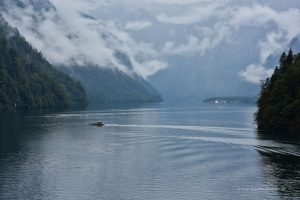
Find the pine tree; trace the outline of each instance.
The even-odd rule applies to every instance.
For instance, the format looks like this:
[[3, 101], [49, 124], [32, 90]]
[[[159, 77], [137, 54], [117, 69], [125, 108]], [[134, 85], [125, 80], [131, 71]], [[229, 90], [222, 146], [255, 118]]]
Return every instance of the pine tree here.
[[294, 54], [292, 49], [290, 49], [287, 58], [286, 56], [285, 64], [286, 66], [291, 65], [293, 64], [294, 60]]
[[[69, 76], [58, 71], [43, 58], [40, 53], [35, 50], [16, 30], [11, 28], [5, 23], [1, 23], [1, 15], [0, 17], [0, 111], [5, 110], [28, 109], [53, 108], [64, 108], [72, 106], [85, 106], [87, 103], [87, 97], [82, 85], [69, 77]], [[10, 37], [6, 36], [9, 32]]]
[[281, 68], [285, 66], [285, 63], [287, 56], [285, 52], [283, 52], [280, 58], [279, 63], [279, 67]]
[[257, 102], [258, 110], [256, 114], [256, 119], [258, 127], [259, 132], [265, 134], [269, 134], [276, 133], [282, 135], [290, 135], [300, 137], [300, 54], [294, 56], [292, 49], [290, 49], [288, 55], [284, 53], [281, 55], [279, 63], [279, 68], [276, 67], [274, 73], [270, 79], [269, 78], [262, 83], [261, 92]]

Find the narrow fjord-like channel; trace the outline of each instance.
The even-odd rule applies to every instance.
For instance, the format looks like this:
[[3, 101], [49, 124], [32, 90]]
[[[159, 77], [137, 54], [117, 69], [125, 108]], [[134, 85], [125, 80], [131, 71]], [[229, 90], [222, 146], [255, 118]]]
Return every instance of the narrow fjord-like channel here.
[[[107, 199], [121, 200], [138, 199], [167, 200], [174, 199], [188, 200], [213, 199], [288, 199], [300, 197], [300, 151], [299, 144], [290, 141], [263, 139], [256, 134], [253, 116], [257, 107], [245, 106], [231, 106], [227, 105], [219, 106], [202, 104], [185, 106], [181, 105], [154, 104], [141, 106], [112, 109], [102, 109], [44, 114], [0, 114], [0, 199], [50, 199], [61, 200], [70, 199], [74, 200]], [[106, 123], [101, 129], [87, 124], [100, 120]]]

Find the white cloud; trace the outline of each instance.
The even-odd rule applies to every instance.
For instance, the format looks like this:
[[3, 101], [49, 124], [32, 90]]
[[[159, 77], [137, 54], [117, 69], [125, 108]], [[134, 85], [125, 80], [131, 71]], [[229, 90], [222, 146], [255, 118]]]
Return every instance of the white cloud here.
[[74, 62], [78, 64], [85, 62], [86, 60], [105, 66], [110, 64], [114, 64], [113, 59], [113, 51], [105, 46], [104, 42], [95, 30], [87, 29], [87, 22], [77, 17], [77, 13], [68, 10], [68, 14], [77, 22], [75, 24], [70, 21], [66, 23], [58, 17], [55, 10], [44, 11], [40, 13], [35, 11], [29, 3], [25, 8], [16, 7], [13, 3], [9, 7], [9, 13], [4, 15], [10, 24], [18, 28], [23, 36], [36, 48], [41, 51], [50, 62], [56, 65], [67, 65]]
[[266, 79], [266, 78], [271, 76], [274, 70], [272, 69], [267, 69], [263, 66], [255, 64], [252, 64], [248, 66], [247, 65], [246, 69], [239, 73], [240, 77], [241, 77], [245, 80], [251, 83], [258, 84], [262, 81]]
[[[271, 23], [275, 24], [276, 29], [266, 34], [257, 44], [260, 52], [260, 62], [263, 64], [270, 55], [277, 54], [285, 50], [292, 39], [300, 36], [300, 10], [296, 8], [289, 9], [284, 11], [277, 11], [266, 5], [256, 4], [249, 6], [239, 6], [236, 4], [233, 6], [226, 1], [211, 1], [208, 3], [202, 3], [198, 5], [189, 7], [185, 12], [174, 16], [169, 16], [162, 14], [157, 16], [158, 20], [164, 23], [169, 23], [179, 25], [193, 25], [205, 21], [209, 21], [209, 25], [200, 28], [201, 31], [205, 30], [209, 32], [206, 37], [190, 38], [186, 44], [175, 45], [175, 42], [167, 42], [164, 48], [164, 52], [168, 55], [174, 54], [178, 55], [195, 52], [200, 52], [202, 55], [207, 49], [211, 49], [219, 45], [223, 41], [234, 36], [233, 32], [237, 33], [242, 27], [249, 26], [254, 28], [263, 28], [266, 24]], [[208, 27], [210, 26], [217, 26], [220, 28]]]
[[[244, 70], [240, 74], [243, 79], [254, 83], [258, 82], [256, 77], [265, 77], [270, 71], [262, 67], [269, 56], [279, 53], [286, 49], [290, 41], [294, 38], [300, 36], [300, 8], [293, 8], [279, 11], [270, 6], [258, 4], [252, 4], [250, 0], [245, 3], [235, 2], [231, 0], [220, 1], [214, 0], [145, 0], [141, 1], [125, 0], [108, 1], [104, 0], [50, 0], [57, 8], [65, 23], [61, 20], [57, 20], [56, 13], [50, 10], [37, 15], [30, 6], [22, 9], [11, 8], [10, 14], [5, 16], [10, 22], [20, 29], [21, 33], [54, 64], [62, 64], [74, 62], [80, 63], [91, 62], [103, 66], [115, 66], [125, 71], [126, 67], [119, 63], [114, 56], [114, 50], [120, 50], [127, 54], [133, 65], [134, 71], [145, 77], [155, 74], [158, 70], [162, 70], [169, 66], [168, 61], [174, 56], [189, 56], [197, 54], [202, 55], [212, 52], [226, 42], [234, 41], [236, 37], [244, 27], [260, 30], [270, 24], [272, 28], [266, 30], [261, 39], [255, 44], [259, 53], [258, 60]], [[152, 20], [151, 16], [144, 19], [136, 18], [135, 14], [121, 25], [110, 19], [103, 20], [99, 19], [94, 20], [80, 17], [79, 13], [96, 13], [98, 8], [104, 5], [114, 5], [117, 4], [122, 5], [126, 9], [130, 10], [132, 5], [138, 10], [139, 6], [148, 12], [136, 12], [145, 16], [150, 12], [157, 17], [158, 21]], [[132, 31], [142, 31], [148, 35], [153, 35], [146, 40], [134, 38]], [[32, 15], [36, 15], [43, 22], [36, 24], [33, 20]], [[161, 31], [163, 35], [161, 38], [149, 30]], [[165, 35], [165, 32], [175, 32], [175, 37]], [[176, 35], [176, 31], [181, 32], [181, 34]], [[149, 7], [150, 3], [156, 6]], [[19, 18], [12, 16], [17, 14]], [[186, 30], [183, 35], [182, 30]], [[149, 38], [154, 41], [149, 42]]]
[[142, 0], [138, 1], [134, 0], [116, 0], [112, 1], [106, 0], [108, 1], [102, 0], [103, 1], [95, 0], [89, 0], [92, 1], [95, 3], [105, 5], [119, 4], [135, 6], [141, 6], [146, 7], [154, 4], [155, 6], [160, 5], [158, 6], [169, 5], [191, 5], [206, 2], [212, 2], [217, 0]]
[[131, 22], [127, 22], [126, 26], [125, 24], [125, 29], [129, 30], [138, 31], [142, 30], [149, 27], [153, 25], [153, 23], [148, 21], [129, 21]]
[[187, 39], [186, 43], [182, 43], [177, 45], [176, 44], [175, 42], [166, 42], [161, 52], [162, 55], [169, 56], [191, 56], [195, 54], [199, 54], [204, 55], [208, 51], [212, 50], [218, 46], [221, 42], [228, 41], [232, 35], [232, 32], [230, 28], [224, 25], [220, 24], [216, 24], [214, 27], [210, 28], [203, 28], [199, 30], [201, 34], [201, 37], [197, 37], [193, 35], [190, 35]]
[[157, 73], [157, 72], [167, 68], [168, 66], [169, 65], [165, 62], [157, 60], [153, 60], [145, 62], [144, 62], [139, 65], [141, 65], [144, 67], [139, 67], [137, 70], [139, 74], [143, 74], [143, 77], [146, 78], [152, 75]]
[[199, 3], [206, 2], [211, 2], [215, 0], [183, 0], [185, 1], [181, 0], [154, 0], [155, 3], [166, 4], [175, 4], [186, 5]]
[[[111, 21], [105, 21], [86, 18], [81, 17], [80, 13], [87, 13], [94, 7], [87, 2], [79, 0], [73, 1], [67, 1], [51, 0], [57, 8], [57, 12], [54, 10], [44, 11], [40, 13], [36, 12], [30, 4], [23, 8], [19, 8], [9, 1], [9, 12], [4, 15], [7, 21], [12, 25], [18, 28], [23, 36], [35, 47], [42, 52], [49, 61], [55, 65], [73, 65], [71, 64], [85, 65], [91, 63], [103, 67], [116, 67], [125, 72], [131, 73], [128, 68], [118, 61], [115, 55], [115, 50], [120, 50], [126, 54], [133, 65], [134, 71], [144, 77], [152, 75], [158, 71], [166, 68], [168, 65], [154, 57], [158, 55], [157, 51], [153, 49], [151, 44], [136, 41], [126, 32], [120, 29]], [[151, 25], [150, 22], [138, 22], [129, 22], [127, 28], [137, 30]], [[137, 57], [142, 57], [144, 61], [137, 61]]]
[[266, 35], [266, 37], [259, 42], [260, 52], [260, 62], [264, 63], [269, 56], [275, 53], [281, 52], [286, 48], [290, 41], [296, 37], [300, 37], [300, 10], [295, 8], [284, 11], [277, 11], [267, 6], [256, 4], [250, 7], [237, 7], [234, 11], [230, 20], [230, 24], [236, 28], [243, 26], [254, 26], [261, 27], [269, 23], [276, 24], [277, 30], [271, 32]]
[[265, 62], [270, 55], [275, 55], [281, 53], [288, 44], [290, 40], [284, 41], [283, 40], [284, 34], [286, 34], [282, 31], [277, 31], [279, 32], [272, 32], [268, 34], [267, 34], [266, 38], [262, 40], [259, 42], [260, 52], [260, 61], [261, 63], [265, 63]]
[[194, 24], [208, 19], [215, 16], [221, 15], [223, 11], [219, 9], [228, 1], [223, 2], [219, 1], [212, 1], [211, 3], [198, 5], [194, 7], [190, 7], [185, 13], [174, 16], [168, 16], [164, 14], [161, 14], [157, 16], [157, 18], [160, 22], [174, 24], [181, 25], [185, 25]]
[[240, 28], [242, 26], [246, 26], [261, 27], [266, 25], [269, 23], [273, 23], [276, 27], [276, 29], [266, 34], [265, 38], [263, 38], [258, 42], [259, 52], [260, 50], [259, 59], [260, 64], [253, 64], [248, 66], [244, 71], [240, 72], [240, 76], [245, 80], [252, 83], [259, 83], [259, 82], [272, 74], [273, 70], [262, 67], [265, 63], [269, 56], [279, 54], [288, 48], [290, 41], [295, 38], [300, 36], [300, 9], [291, 9], [284, 11], [279, 12], [267, 6], [256, 4], [254, 6], [248, 7], [240, 7], [236, 8], [234, 12], [230, 21], [230, 24], [236, 28]]

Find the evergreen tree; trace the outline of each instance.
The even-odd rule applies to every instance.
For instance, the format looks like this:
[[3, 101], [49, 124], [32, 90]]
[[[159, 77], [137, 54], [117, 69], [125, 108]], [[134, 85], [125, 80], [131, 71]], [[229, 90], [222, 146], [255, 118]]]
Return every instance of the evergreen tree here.
[[34, 109], [39, 108], [64, 108], [74, 106], [85, 106], [87, 103], [87, 98], [84, 90], [80, 83], [52, 67], [43, 57], [40, 53], [33, 49], [31, 45], [27, 43], [25, 39], [19, 34], [17, 30], [13, 29], [3, 22], [1, 20], [3, 20], [0, 16], [0, 110]]
[[281, 68], [285, 66], [285, 63], [287, 56], [285, 52], [283, 52], [280, 58], [279, 63], [280, 68]]
[[294, 56], [293, 52], [290, 48], [290, 50], [287, 57], [285, 53], [283, 53], [279, 61], [280, 68], [278, 69], [276, 66], [274, 73], [271, 78], [263, 82], [261, 86], [261, 92], [259, 98], [257, 102], [258, 107], [258, 111], [256, 114], [256, 119], [258, 126], [259, 132], [267, 134], [274, 133], [287, 135], [300, 136], [300, 54]]
[[287, 66], [292, 65], [294, 60], [294, 55], [292, 49], [290, 49], [287, 58], [286, 56], [285, 65]]

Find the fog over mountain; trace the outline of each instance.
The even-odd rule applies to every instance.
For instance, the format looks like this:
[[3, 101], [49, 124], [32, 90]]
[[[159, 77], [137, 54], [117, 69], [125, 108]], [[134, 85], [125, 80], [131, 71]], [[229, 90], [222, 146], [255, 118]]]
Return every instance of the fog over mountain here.
[[[54, 65], [83, 65], [92, 64], [107, 68], [117, 68], [128, 74], [136, 73], [149, 80], [162, 94], [167, 100], [188, 99], [198, 100], [211, 96], [238, 95], [256, 95], [259, 87], [259, 82], [271, 74], [280, 54], [292, 46], [299, 50], [300, 24], [300, 4], [298, 0], [246, 0], [242, 1], [230, 0], [221, 1], [213, 0], [142, 0], [138, 1], [128, 0], [48, 0], [5, 0], [0, 3], [4, 9], [4, 18], [12, 25], [18, 28], [23, 35]], [[130, 65], [119, 58], [125, 56]]]

